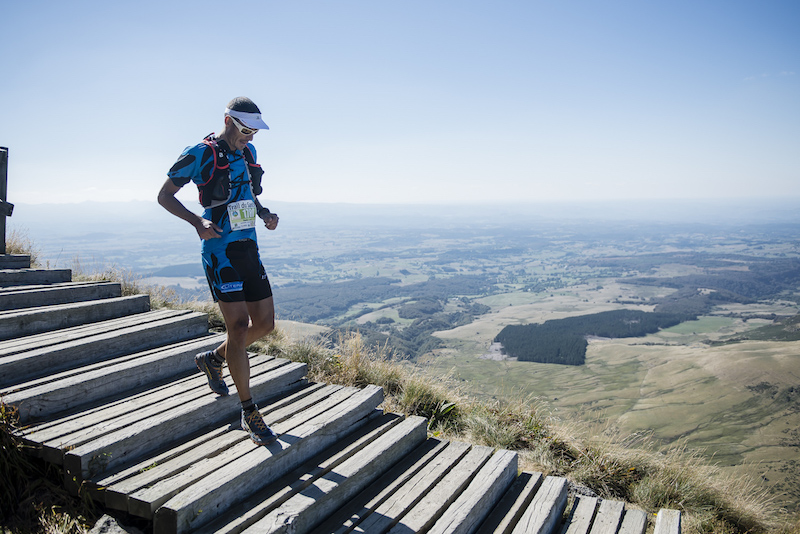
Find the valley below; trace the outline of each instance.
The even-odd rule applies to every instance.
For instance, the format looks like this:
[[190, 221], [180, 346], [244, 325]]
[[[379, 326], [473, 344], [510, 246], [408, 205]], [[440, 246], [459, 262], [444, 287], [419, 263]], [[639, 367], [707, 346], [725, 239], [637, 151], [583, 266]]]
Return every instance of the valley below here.
[[[558, 218], [515, 211], [498, 223], [490, 210], [464, 212], [454, 209], [365, 209], [286, 205], [273, 209], [282, 215], [279, 231], [259, 233], [260, 253], [274, 290], [279, 326], [293, 337], [326, 336], [334, 340], [337, 331], [358, 330], [365, 339], [434, 377], [450, 377], [465, 395], [492, 400], [523, 399], [585, 435], [604, 436], [657, 449], [679, 445], [696, 452], [733, 476], [747, 475], [790, 513], [800, 513], [800, 337], [796, 320], [800, 306], [800, 220], [720, 219], [710, 214], [704, 221], [682, 222], [626, 218]], [[208, 299], [208, 289], [199, 264], [199, 247], [193, 229], [155, 209], [147, 213], [155, 230], [121, 238], [125, 222], [105, 225], [103, 234], [67, 234], [30, 224], [28, 231], [41, 250], [41, 263], [51, 267], [75, 267], [93, 270], [109, 265], [131, 270], [143, 283], [170, 287], [186, 299]], [[637, 337], [613, 338], [587, 334], [582, 366], [515, 360], [495, 339], [505, 326], [534, 324], [618, 310], [661, 311], [683, 314], [679, 324]]]

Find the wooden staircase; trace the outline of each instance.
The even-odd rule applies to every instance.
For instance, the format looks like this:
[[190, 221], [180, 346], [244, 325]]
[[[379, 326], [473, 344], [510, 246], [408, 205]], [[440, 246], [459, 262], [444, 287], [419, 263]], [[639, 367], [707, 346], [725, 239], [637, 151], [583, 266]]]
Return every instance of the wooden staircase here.
[[[426, 419], [382, 413], [383, 392], [380, 387], [353, 388], [307, 382], [305, 365], [265, 355], [251, 354], [251, 390], [267, 423], [280, 435], [277, 444], [256, 447], [240, 428], [238, 396], [216, 397], [194, 364], [194, 354], [218, 346], [223, 336], [209, 334], [206, 315], [190, 311], [150, 310], [148, 296], [121, 297], [120, 284], [72, 282], [70, 270], [33, 270], [27, 257], [0, 255], [0, 394], [4, 403], [18, 407], [22, 429], [18, 433], [42, 458], [61, 467], [65, 487], [76, 494], [83, 489], [105, 509], [150, 520], [154, 533], [413, 533], [644, 533], [650, 518], [642, 511], [627, 508], [623, 502], [576, 496], [567, 514], [568, 480], [535, 473], [519, 473], [516, 452], [428, 438]], [[680, 533], [680, 513], [663, 509], [656, 520], [655, 534]]]

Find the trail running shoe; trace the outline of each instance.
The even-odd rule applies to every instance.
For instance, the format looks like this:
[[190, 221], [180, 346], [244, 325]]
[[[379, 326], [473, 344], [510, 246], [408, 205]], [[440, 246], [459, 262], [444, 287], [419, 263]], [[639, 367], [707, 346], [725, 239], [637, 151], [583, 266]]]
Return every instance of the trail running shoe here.
[[209, 385], [212, 391], [222, 396], [228, 396], [229, 390], [223, 379], [222, 368], [222, 364], [215, 359], [213, 351], [208, 351], [196, 355], [195, 360], [197, 367], [207, 376]]
[[242, 428], [248, 432], [252, 441], [258, 445], [267, 445], [273, 443], [277, 440], [277, 436], [265, 423], [258, 409], [246, 412], [242, 409], [241, 424]]

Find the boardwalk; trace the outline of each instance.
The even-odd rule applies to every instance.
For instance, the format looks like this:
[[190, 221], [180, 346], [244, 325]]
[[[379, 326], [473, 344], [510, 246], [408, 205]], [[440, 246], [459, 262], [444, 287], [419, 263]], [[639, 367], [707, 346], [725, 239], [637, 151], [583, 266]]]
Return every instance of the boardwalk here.
[[122, 297], [119, 284], [72, 282], [69, 270], [31, 270], [25, 257], [0, 256], [0, 393], [4, 402], [18, 408], [23, 429], [18, 434], [44, 459], [62, 468], [65, 487], [76, 494], [82, 489], [113, 515], [128, 514], [151, 521], [154, 533], [436, 533], [641, 533], [654, 521], [656, 534], [680, 533], [680, 513], [663, 509], [656, 520], [622, 502], [583, 497], [569, 499], [567, 479], [519, 472], [516, 452], [428, 438], [425, 419], [382, 413], [383, 390], [373, 385], [361, 389], [307, 382], [305, 365], [261, 354], [251, 354], [253, 394], [267, 423], [280, 435], [277, 444], [257, 448], [238, 426], [239, 404], [228, 375], [231, 397], [215, 397], [194, 365], [194, 354], [217, 346], [222, 337], [208, 332], [206, 315], [190, 311], [150, 310], [147, 296]]

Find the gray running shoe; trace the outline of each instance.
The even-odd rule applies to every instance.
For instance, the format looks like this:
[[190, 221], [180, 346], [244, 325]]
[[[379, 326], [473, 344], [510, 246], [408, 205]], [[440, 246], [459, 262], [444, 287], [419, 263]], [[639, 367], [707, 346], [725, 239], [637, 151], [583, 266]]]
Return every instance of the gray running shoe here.
[[212, 391], [221, 396], [228, 396], [229, 390], [223, 379], [222, 368], [222, 364], [215, 359], [213, 351], [208, 351], [196, 355], [195, 360], [197, 367], [207, 376], [209, 385]]
[[256, 445], [268, 445], [277, 441], [277, 435], [265, 423], [258, 409], [247, 412], [242, 409], [241, 424], [242, 428], [248, 432], [251, 439]]

